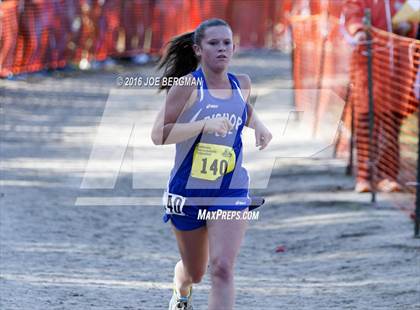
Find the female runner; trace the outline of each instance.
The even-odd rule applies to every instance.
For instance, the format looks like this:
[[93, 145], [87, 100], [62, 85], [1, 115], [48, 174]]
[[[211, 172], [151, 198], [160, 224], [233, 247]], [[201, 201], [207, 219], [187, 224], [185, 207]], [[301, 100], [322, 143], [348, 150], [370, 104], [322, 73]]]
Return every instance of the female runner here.
[[[207, 269], [209, 263], [211, 282], [208, 310], [226, 310], [233, 309], [235, 297], [233, 275], [235, 261], [246, 230], [247, 220], [241, 219], [242, 212], [248, 210], [250, 199], [248, 194], [249, 184], [249, 176], [242, 164], [242, 144], [241, 135], [244, 124], [255, 130], [256, 145], [261, 150], [265, 148], [272, 138], [271, 133], [258, 118], [251, 105], [247, 103], [250, 93], [251, 82], [248, 76], [244, 74], [234, 75], [228, 72], [228, 66], [234, 51], [231, 27], [222, 19], [209, 19], [200, 24], [194, 32], [187, 33], [173, 39], [158, 68], [164, 68], [164, 77], [183, 77], [186, 82], [194, 82], [170, 86], [160, 86], [168, 91], [165, 104], [156, 118], [151, 135], [152, 140], [156, 145], [167, 144], [176, 144], [175, 161], [164, 197], [165, 212], [164, 221], [171, 220], [181, 257], [174, 269], [174, 292], [169, 304], [169, 310], [180, 309], [192, 309], [192, 284], [200, 282]], [[231, 220], [219, 219], [206, 220], [197, 216], [204, 210], [210, 211], [223, 210], [235, 210], [239, 216]]]

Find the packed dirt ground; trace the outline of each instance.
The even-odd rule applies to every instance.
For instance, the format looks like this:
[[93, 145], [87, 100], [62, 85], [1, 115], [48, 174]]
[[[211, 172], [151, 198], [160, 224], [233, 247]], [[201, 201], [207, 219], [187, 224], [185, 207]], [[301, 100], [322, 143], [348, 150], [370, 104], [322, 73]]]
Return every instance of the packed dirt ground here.
[[[116, 76], [155, 76], [152, 65], [134, 66], [118, 63], [113, 69], [88, 72], [57, 73], [46, 77], [33, 75], [21, 80], [1, 81], [1, 147], [2, 179], [0, 199], [1, 209], [0, 308], [5, 310], [86, 309], [110, 310], [129, 309], [166, 309], [172, 292], [172, 274], [174, 265], [179, 258], [176, 242], [169, 225], [162, 222], [162, 206], [135, 203], [99, 205], [80, 203], [80, 197], [133, 197], [161, 196], [161, 189], [142, 191], [133, 189], [128, 160], [124, 161], [115, 187], [108, 189], [82, 189], [81, 184], [106, 103], [112, 89], [117, 89]], [[413, 226], [407, 214], [394, 207], [393, 197], [378, 195], [378, 205], [371, 205], [369, 194], [357, 194], [353, 191], [354, 179], [345, 175], [346, 160], [329, 156], [279, 156], [279, 149], [300, 150], [309, 147], [306, 140], [290, 137], [266, 150], [274, 165], [267, 187], [253, 190], [255, 194], [265, 196], [268, 202], [259, 209], [259, 219], [251, 221], [236, 265], [235, 276], [237, 295], [235, 309], [277, 310], [282, 309], [420, 309], [420, 239], [413, 239]], [[290, 57], [278, 52], [257, 51], [239, 54], [233, 62], [232, 71], [250, 74], [254, 88], [275, 88], [283, 91], [284, 97], [278, 102], [260, 100], [257, 105], [275, 135], [280, 136], [281, 129], [270, 115], [276, 115], [279, 108], [293, 110], [291, 90]], [[202, 283], [195, 286], [194, 297], [195, 309], [206, 309], [210, 281], [207, 273]], [[135, 123], [146, 141], [152, 118], [142, 123]], [[138, 106], [123, 103], [119, 108], [120, 115], [130, 115]], [[161, 103], [155, 98], [141, 108], [153, 114]], [[153, 164], [154, 172], [169, 173], [158, 164]], [[130, 147], [123, 158], [129, 159], [134, 149]], [[111, 164], [104, 158], [104, 169]], [[398, 199], [413, 199], [402, 194]]]

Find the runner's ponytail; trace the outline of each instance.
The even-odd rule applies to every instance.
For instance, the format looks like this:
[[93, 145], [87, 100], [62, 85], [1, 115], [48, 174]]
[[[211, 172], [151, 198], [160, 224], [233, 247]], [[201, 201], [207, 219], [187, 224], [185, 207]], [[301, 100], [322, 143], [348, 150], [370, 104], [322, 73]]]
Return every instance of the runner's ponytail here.
[[[195, 70], [198, 66], [199, 60], [195, 54], [193, 47], [194, 43], [194, 32], [189, 32], [182, 35], [176, 37], [170, 41], [169, 46], [166, 53], [163, 57], [158, 65], [159, 70], [160, 69], [164, 68], [163, 77], [180, 77], [186, 75], [191, 72]], [[161, 90], [165, 89], [169, 90], [170, 85], [161, 86], [158, 88]]]

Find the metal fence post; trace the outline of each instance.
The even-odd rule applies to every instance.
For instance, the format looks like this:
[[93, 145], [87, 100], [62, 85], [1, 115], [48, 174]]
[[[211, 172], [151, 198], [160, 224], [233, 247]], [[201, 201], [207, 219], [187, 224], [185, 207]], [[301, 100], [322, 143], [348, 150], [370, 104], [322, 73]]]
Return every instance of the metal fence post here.
[[374, 106], [373, 87], [372, 64], [372, 46], [371, 23], [371, 13], [370, 9], [365, 9], [364, 13], [365, 13], [363, 21], [364, 23], [367, 42], [367, 58], [368, 88], [369, 110], [369, 180], [371, 187], [371, 202], [374, 203], [376, 202], [376, 190], [374, 174], [375, 170], [374, 163], [374, 153], [375, 149], [374, 134]]
[[346, 175], [353, 175], [353, 166], [354, 158], [353, 154], [354, 144], [355, 136], [354, 138], [355, 126], [355, 122], [354, 118], [355, 116], [353, 100], [351, 98], [352, 87], [350, 84], [348, 87], [347, 101], [348, 100], [350, 104], [351, 118], [351, 127], [349, 151], [349, 153], [350, 151], [348, 164], [346, 168]]

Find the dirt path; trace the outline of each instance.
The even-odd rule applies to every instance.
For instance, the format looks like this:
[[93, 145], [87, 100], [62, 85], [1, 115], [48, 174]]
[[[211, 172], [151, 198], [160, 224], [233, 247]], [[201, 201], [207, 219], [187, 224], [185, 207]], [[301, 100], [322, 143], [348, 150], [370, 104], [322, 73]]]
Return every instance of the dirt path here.
[[[74, 204], [81, 197], [136, 197], [139, 192], [133, 189], [129, 168], [124, 164], [114, 189], [86, 190], [80, 186], [110, 89], [115, 87], [115, 79], [118, 73], [101, 71], [94, 73], [73, 73], [64, 77], [33, 78], [27, 81], [0, 81], [3, 105], [1, 143], [2, 174], [1, 197], [0, 309], [11, 309], [166, 309], [170, 297], [173, 265], [178, 259], [176, 244], [168, 225], [161, 221], [161, 207], [130, 205], [87, 206]], [[344, 175], [345, 164], [344, 160], [323, 158], [313, 159], [283, 157], [278, 159], [267, 188], [257, 191], [267, 197], [268, 202], [260, 211], [260, 220], [251, 222], [236, 268], [237, 298], [236, 309], [420, 309], [420, 241], [412, 238], [412, 224], [405, 214], [395, 209], [386, 197], [380, 196], [380, 207], [371, 207], [368, 196], [352, 193], [353, 179]], [[256, 86], [290, 88], [290, 64], [287, 56], [275, 53], [248, 53], [234, 60], [233, 71], [249, 73]], [[194, 295], [196, 309], [206, 309], [210, 278], [206, 275], [204, 281], [196, 287]], [[118, 67], [116, 71], [124, 75], [150, 75], [150, 67]], [[305, 142], [292, 139], [286, 143], [289, 148], [302, 148]], [[275, 112], [276, 105], [267, 101], [265, 113]], [[133, 108], [123, 105], [119, 112], [130, 114]], [[291, 96], [282, 101], [285, 108], [291, 108]], [[146, 192], [146, 196], [160, 194], [158, 190]], [[284, 246], [285, 252], [276, 252], [277, 246]], [[125, 155], [126, 159], [133, 154], [131, 148]]]

